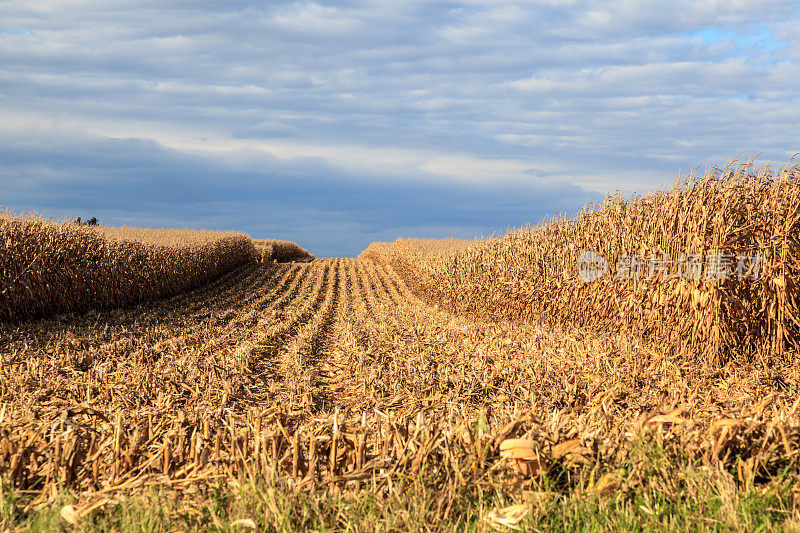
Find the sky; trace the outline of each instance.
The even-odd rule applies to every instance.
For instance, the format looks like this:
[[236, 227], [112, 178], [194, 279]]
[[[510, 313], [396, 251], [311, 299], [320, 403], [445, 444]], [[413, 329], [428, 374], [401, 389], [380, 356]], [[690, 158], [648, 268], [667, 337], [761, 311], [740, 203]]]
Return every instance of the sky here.
[[800, 118], [800, 2], [728, 0], [511, 1], [501, 0], [433, 1], [399, 0], [308, 2], [85, 1], [0, 0], [0, 205], [18, 212], [35, 210], [54, 217], [98, 217], [103, 224], [241, 230], [255, 237], [293, 239], [318, 256], [355, 256], [371, 242], [407, 237], [470, 237], [503, 232], [563, 212], [570, 214], [614, 191], [643, 194], [671, 185], [679, 173], [754, 157], [782, 165], [800, 151], [797, 130]]

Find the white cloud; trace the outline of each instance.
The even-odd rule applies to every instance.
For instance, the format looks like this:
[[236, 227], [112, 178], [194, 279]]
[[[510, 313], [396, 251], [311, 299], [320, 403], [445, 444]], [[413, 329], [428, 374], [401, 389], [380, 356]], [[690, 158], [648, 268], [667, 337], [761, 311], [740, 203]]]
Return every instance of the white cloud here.
[[295, 32], [309, 34], [341, 35], [359, 30], [361, 25], [358, 19], [336, 8], [323, 6], [315, 3], [305, 4], [298, 2], [275, 13], [272, 20], [284, 29]]

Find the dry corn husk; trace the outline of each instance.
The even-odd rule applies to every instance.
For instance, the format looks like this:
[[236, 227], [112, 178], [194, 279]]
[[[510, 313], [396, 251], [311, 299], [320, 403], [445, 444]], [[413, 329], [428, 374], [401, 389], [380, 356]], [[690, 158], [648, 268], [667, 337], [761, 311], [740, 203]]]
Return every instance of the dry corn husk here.
[[513, 529], [519, 529], [517, 525], [528, 513], [530, 509], [528, 505], [524, 504], [515, 504], [506, 507], [492, 510], [484, 516], [483, 520], [495, 527], [505, 527]]
[[500, 443], [500, 455], [509, 461], [512, 467], [524, 476], [535, 476], [544, 472], [544, 468], [536, 451], [536, 442], [528, 439], [507, 439]]
[[500, 452], [507, 450], [514, 449], [524, 449], [535, 450], [537, 445], [536, 441], [528, 439], [506, 439], [500, 443]]
[[591, 487], [590, 492], [599, 495], [606, 495], [611, 493], [618, 489], [621, 485], [621, 481], [618, 474], [615, 472], [610, 472], [605, 474]]
[[501, 456], [507, 459], [537, 460], [538, 458], [537, 454], [533, 450], [526, 448], [511, 448], [501, 452]]
[[61, 518], [66, 522], [71, 525], [75, 525], [80, 521], [80, 516], [73, 505], [66, 505], [61, 508], [60, 513]]
[[577, 451], [581, 448], [580, 443], [580, 438], [576, 438], [561, 443], [553, 447], [551, 451], [551, 456], [554, 458], [559, 458]]

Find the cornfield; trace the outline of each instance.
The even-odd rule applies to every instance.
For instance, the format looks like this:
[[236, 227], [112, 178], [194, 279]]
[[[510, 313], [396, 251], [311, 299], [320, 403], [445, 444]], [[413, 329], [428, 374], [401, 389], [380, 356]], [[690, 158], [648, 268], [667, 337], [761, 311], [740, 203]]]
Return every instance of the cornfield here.
[[[405, 240], [374, 244], [355, 259], [318, 259], [308, 262], [250, 262], [195, 290], [132, 307], [0, 325], [0, 473], [28, 498], [20, 514], [52, 505], [66, 489], [75, 499], [60, 515], [73, 524], [110, 512], [121, 494], [135, 494], [158, 488], [203, 511], [208, 492], [223, 489], [240, 495], [267, 479], [273, 484], [257, 493], [264, 515], [236, 517], [260, 529], [287, 529], [277, 516], [281, 503], [303, 494], [343, 495], [342, 506], [364, 494], [402, 518], [412, 511], [407, 495], [420, 496], [428, 524], [459, 523], [464, 499], [489, 497], [479, 507], [515, 503], [514, 507], [480, 512], [491, 526], [512, 524], [508, 511], [541, 512], [567, 499], [609, 498], [650, 510], [636, 495], [643, 489], [683, 501], [704, 475], [726, 506], [734, 506], [751, 492], [783, 491], [771, 525], [799, 524], [797, 453], [800, 446], [800, 379], [793, 326], [795, 253], [794, 221], [796, 176], [790, 168], [768, 175], [737, 169], [678, 185], [668, 193], [626, 201], [615, 197], [572, 220], [559, 219], [505, 237], [478, 241]], [[641, 283], [663, 292], [662, 280], [576, 280], [574, 264], [583, 248], [609, 256], [635, 246], [637, 253], [733, 249], [764, 254], [763, 280], [745, 289], [720, 281], [692, 286], [712, 296], [703, 306], [683, 305], [673, 283], [669, 304], [637, 292]], [[733, 326], [715, 318], [720, 340], [701, 328], [659, 343], [656, 336], [697, 318], [725, 316], [746, 289], [753, 323]], [[326, 529], [353, 528], [345, 510], [324, 516]], [[731, 355], [728, 334], [752, 341]], [[736, 511], [720, 527], [747, 528]], [[657, 445], [661, 460], [643, 452], [643, 441]], [[632, 293], [639, 307], [615, 307]], [[212, 527], [212, 523], [186, 518], [187, 527]], [[778, 274], [784, 275], [785, 296], [776, 296]], [[295, 527], [313, 527], [297, 512]], [[546, 301], [538, 282], [550, 288], [552, 301]], [[771, 301], [781, 308], [773, 325]]]
[[261, 262], [269, 262], [274, 261], [278, 262], [307, 261], [311, 261], [315, 258], [308, 251], [291, 241], [272, 239], [254, 239], [253, 241], [259, 256]]
[[196, 231], [90, 227], [48, 220], [36, 216], [20, 217], [4, 214], [0, 219], [0, 321], [28, 319], [60, 312], [77, 311], [133, 304], [156, 298], [168, 297], [200, 286], [239, 266], [256, 258], [256, 251], [249, 237], [243, 234]]
[[[800, 203], [800, 169], [796, 166], [756, 169], [748, 164], [707, 171], [703, 177], [678, 180], [669, 191], [628, 199], [613, 195], [600, 204], [587, 206], [574, 220], [560, 216], [459, 251], [427, 249], [416, 240], [400, 240], [392, 246], [373, 247], [365, 252], [372, 257], [382, 257], [413, 279], [432, 301], [446, 303], [451, 309], [493, 319], [518, 319], [556, 326], [589, 328], [596, 332], [630, 335], [665, 353], [676, 354], [700, 364], [719, 365], [735, 361], [792, 361], [800, 345]], [[603, 278], [588, 282], [579, 278], [581, 253], [588, 251], [605, 260], [609, 271]]]

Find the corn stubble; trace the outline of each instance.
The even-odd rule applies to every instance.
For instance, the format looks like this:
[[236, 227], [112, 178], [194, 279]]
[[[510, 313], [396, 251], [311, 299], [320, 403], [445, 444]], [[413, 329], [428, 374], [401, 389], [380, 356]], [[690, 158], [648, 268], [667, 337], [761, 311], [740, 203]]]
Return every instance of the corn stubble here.
[[[167, 486], [189, 498], [221, 483], [235, 491], [252, 480], [275, 479], [286, 492], [368, 493], [379, 502], [430, 489], [430, 523], [457, 518], [460, 499], [482, 490], [512, 498], [605, 497], [647, 486], [680, 499], [694, 483], [676, 464], [693, 464], [714, 474], [730, 499], [783, 471], [797, 480], [795, 463], [800, 443], [800, 394], [794, 318], [796, 240], [791, 231], [797, 178], [785, 173], [773, 181], [736, 173], [633, 202], [615, 200], [572, 221], [557, 220], [534, 230], [483, 241], [402, 241], [374, 244], [356, 259], [320, 259], [304, 263], [250, 263], [193, 292], [130, 308], [0, 326], [0, 471], [18, 487], [38, 496], [29, 506], [46, 505], [63, 486], [77, 494], [78, 502], [64, 513], [76, 522], [98, 510], [111, 495]], [[607, 281], [584, 285], [564, 273], [583, 247], [611, 255], [630, 243], [649, 249], [704, 251], [736, 244], [736, 250], [765, 253], [764, 277], [786, 276], [783, 297], [769, 281], [744, 289], [721, 282], [694, 287], [713, 295], [703, 307], [686, 306], [677, 296], [657, 307], [633, 282]], [[674, 475], [650, 482], [652, 469], [638, 454], [643, 439], [657, 443], [671, 462]], [[515, 524], [530, 508], [511, 506], [485, 515], [492, 524]], [[683, 325], [713, 315], [719, 337]], [[742, 317], [736, 297], [752, 316], [746, 325], [727, 325], [718, 317]], [[748, 341], [741, 350], [728, 350], [731, 336]], [[715, 223], [718, 212], [741, 215]], [[634, 294], [634, 307], [614, 307]], [[546, 301], [539, 283], [549, 288], [552, 301]], [[348, 527], [341, 515], [332, 526]], [[738, 206], [730, 196], [750, 201]]]

